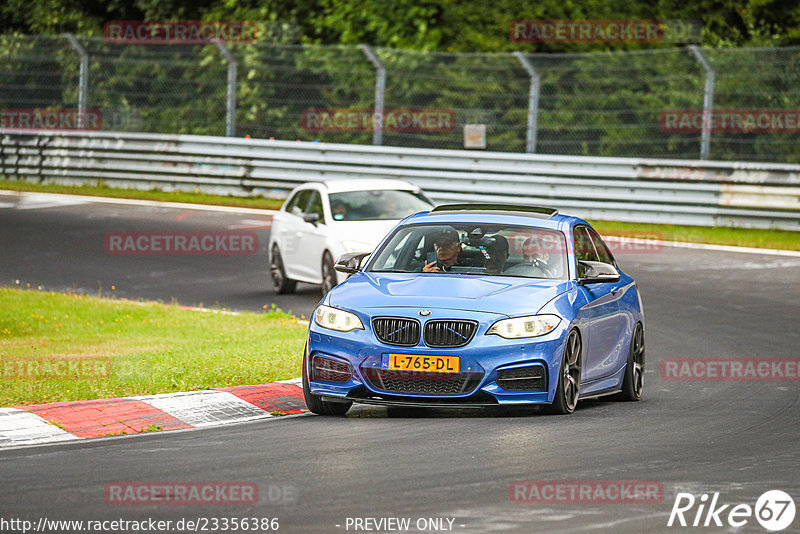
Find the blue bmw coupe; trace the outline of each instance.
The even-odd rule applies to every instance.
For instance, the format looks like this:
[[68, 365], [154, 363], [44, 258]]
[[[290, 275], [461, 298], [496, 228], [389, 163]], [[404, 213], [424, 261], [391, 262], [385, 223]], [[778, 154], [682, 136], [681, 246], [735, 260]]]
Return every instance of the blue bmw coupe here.
[[642, 396], [645, 357], [643, 309], [635, 281], [619, 269], [615, 259], [597, 232], [583, 219], [561, 215], [554, 209], [501, 205], [450, 204], [410, 216], [396, 226], [372, 254], [343, 254], [335, 268], [351, 276], [327, 294], [316, 308], [309, 330], [302, 371], [305, 400], [310, 410], [316, 414], [343, 415], [355, 403], [428, 407], [481, 407], [501, 405], [542, 404], [549, 413], [570, 414], [580, 399], [610, 395], [615, 399], [634, 401]]

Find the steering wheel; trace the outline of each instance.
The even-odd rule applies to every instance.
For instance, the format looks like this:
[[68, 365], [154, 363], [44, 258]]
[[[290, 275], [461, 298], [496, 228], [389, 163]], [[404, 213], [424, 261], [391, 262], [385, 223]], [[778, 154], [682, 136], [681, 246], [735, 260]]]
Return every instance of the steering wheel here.
[[503, 271], [506, 274], [522, 276], [531, 276], [531, 269], [534, 269], [543, 275], [541, 278], [553, 278], [556, 274], [553, 268], [544, 262], [535, 259], [533, 262], [526, 262], [513, 265]]
[[551, 278], [557, 276], [554, 268], [543, 261], [536, 258], [530, 263], [541, 271], [546, 275]]

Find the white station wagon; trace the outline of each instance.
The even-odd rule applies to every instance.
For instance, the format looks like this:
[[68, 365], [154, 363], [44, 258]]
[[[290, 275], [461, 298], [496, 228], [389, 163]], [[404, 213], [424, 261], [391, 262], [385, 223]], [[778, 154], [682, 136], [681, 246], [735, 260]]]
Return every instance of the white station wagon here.
[[321, 285], [323, 295], [347, 277], [333, 270], [335, 259], [345, 252], [371, 252], [385, 235], [402, 219], [409, 215], [431, 209], [433, 204], [418, 187], [405, 181], [382, 179], [333, 180], [306, 183], [293, 190], [280, 210], [273, 218], [269, 248], [272, 280], [277, 294], [293, 293], [298, 281]]

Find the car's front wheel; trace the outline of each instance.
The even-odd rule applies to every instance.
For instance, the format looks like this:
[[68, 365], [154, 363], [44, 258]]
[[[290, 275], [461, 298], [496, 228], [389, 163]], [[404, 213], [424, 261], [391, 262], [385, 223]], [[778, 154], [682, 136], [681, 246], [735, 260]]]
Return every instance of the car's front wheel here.
[[641, 398], [643, 391], [643, 386], [645, 355], [645, 347], [643, 327], [641, 323], [637, 323], [631, 341], [627, 363], [622, 385], [621, 392], [611, 397], [612, 400], [627, 401], [637, 401]]
[[308, 373], [308, 348], [307, 344], [304, 353], [302, 368], [302, 381], [304, 397], [305, 402], [308, 408], [311, 412], [319, 415], [340, 416], [345, 415], [352, 405], [352, 402], [331, 402], [322, 400], [319, 396], [315, 395], [310, 392]]
[[287, 278], [281, 255], [277, 245], [273, 245], [271, 252], [271, 260], [270, 264], [271, 276], [275, 290], [279, 294], [287, 294], [295, 292], [297, 281]]
[[577, 404], [580, 392], [581, 364], [581, 339], [577, 330], [573, 329], [570, 333], [565, 344], [554, 402], [545, 408], [545, 412], [551, 414], [569, 414], [573, 412]]
[[321, 267], [322, 283], [321, 287], [322, 295], [325, 295], [337, 285], [338, 281], [336, 272], [334, 268], [334, 261], [330, 252], [326, 251], [322, 258]]

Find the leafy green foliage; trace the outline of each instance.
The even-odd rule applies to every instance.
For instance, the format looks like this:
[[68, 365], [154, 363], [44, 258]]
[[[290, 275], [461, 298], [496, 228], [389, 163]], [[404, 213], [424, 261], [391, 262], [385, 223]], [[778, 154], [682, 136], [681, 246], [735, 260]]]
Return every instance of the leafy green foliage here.
[[0, 25], [8, 32], [30, 34], [54, 34], [69, 32], [84, 35], [100, 35], [105, 22], [111, 20], [237, 20], [284, 21], [297, 25], [303, 42], [322, 44], [350, 44], [367, 43], [378, 46], [424, 50], [489, 52], [515, 50], [544, 51], [578, 51], [621, 48], [636, 48], [641, 45], [522, 45], [508, 41], [508, 24], [514, 20], [539, 19], [616, 19], [701, 20], [704, 26], [702, 44], [709, 46], [771, 46], [800, 44], [800, 2], [796, 0], [700, 0], [688, 3], [681, 0], [620, 0], [612, 3], [601, 0], [576, 1], [572, 0], [496, 0], [486, 3], [463, 0], [396, 0], [389, 2], [378, 0], [247, 0], [240, 2], [229, 0], [136, 0], [131, 2], [120, 0], [7, 0], [0, 9]]

